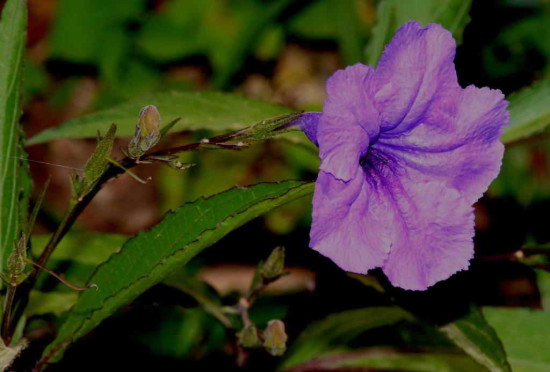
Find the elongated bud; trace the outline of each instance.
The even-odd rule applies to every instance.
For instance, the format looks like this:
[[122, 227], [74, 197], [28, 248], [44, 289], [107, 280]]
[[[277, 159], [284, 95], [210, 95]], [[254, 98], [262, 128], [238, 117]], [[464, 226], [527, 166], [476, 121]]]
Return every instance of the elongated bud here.
[[277, 247], [272, 251], [270, 255], [266, 261], [263, 265], [261, 270], [261, 274], [264, 279], [272, 280], [277, 278], [283, 273], [285, 256], [285, 252], [284, 247]]
[[160, 114], [156, 107], [151, 105], [145, 107], [140, 111], [138, 124], [137, 122], [134, 136], [128, 147], [128, 153], [133, 158], [139, 158], [146, 152], [157, 144], [161, 137], [161, 119]]
[[288, 337], [285, 331], [285, 324], [280, 320], [277, 319], [269, 321], [269, 322], [264, 332], [264, 347], [271, 355], [275, 356], [279, 356], [283, 355], [286, 350], [286, 344]]
[[262, 344], [259, 337], [257, 329], [253, 324], [248, 326], [244, 327], [241, 331], [237, 333], [238, 343], [242, 346], [248, 348], [254, 348], [261, 347]]
[[16, 244], [15, 248], [9, 256], [7, 263], [7, 276], [9, 281], [11, 285], [18, 285], [25, 279], [27, 275], [26, 271], [27, 263], [26, 244], [27, 240], [24, 233], [20, 238]]

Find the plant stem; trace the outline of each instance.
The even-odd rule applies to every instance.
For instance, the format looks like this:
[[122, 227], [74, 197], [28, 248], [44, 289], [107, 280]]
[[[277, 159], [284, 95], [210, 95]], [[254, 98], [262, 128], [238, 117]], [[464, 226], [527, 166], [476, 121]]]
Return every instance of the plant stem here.
[[2, 339], [7, 348], [9, 346], [12, 338], [11, 326], [12, 322], [11, 321], [12, 307], [15, 296], [16, 290], [17, 287], [12, 285], [8, 285], [3, 310], [2, 322], [1, 333]]

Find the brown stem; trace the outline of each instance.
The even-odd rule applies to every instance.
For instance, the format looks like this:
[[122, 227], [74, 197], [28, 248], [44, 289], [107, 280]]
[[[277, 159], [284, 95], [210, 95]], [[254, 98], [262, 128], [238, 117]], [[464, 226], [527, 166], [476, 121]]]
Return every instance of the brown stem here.
[[7, 291], [5, 299], [3, 311], [1, 333], [2, 339], [7, 348], [9, 346], [12, 338], [11, 326], [12, 322], [11, 319], [12, 309], [12, 305], [14, 300], [17, 286], [9, 285], [7, 287]]

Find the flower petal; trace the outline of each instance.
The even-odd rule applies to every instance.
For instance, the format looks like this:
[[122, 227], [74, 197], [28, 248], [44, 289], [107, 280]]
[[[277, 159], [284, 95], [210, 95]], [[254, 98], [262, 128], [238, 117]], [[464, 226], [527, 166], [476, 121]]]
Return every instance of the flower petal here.
[[439, 281], [446, 279], [458, 271], [466, 269], [473, 254], [474, 217], [471, 205], [463, 199], [459, 192], [440, 182], [433, 181], [417, 173], [409, 178], [402, 178], [391, 185], [391, 192], [397, 217], [393, 223], [392, 246], [388, 259], [383, 266], [383, 270], [393, 285], [410, 290], [424, 290]]
[[375, 147], [400, 158], [405, 164], [421, 172], [425, 175], [441, 181], [460, 192], [467, 202], [472, 204], [478, 200], [487, 189], [490, 183], [498, 174], [501, 164], [504, 148], [499, 139], [502, 127], [508, 124], [509, 114], [506, 109], [507, 103], [500, 91], [470, 86], [462, 91], [457, 101], [457, 112], [450, 116], [445, 107], [432, 108], [430, 115], [425, 118], [423, 123], [409, 132], [398, 137], [385, 138], [381, 136]]
[[370, 138], [376, 138], [379, 132], [378, 123], [378, 113], [374, 107], [373, 101], [369, 96], [366, 88], [373, 75], [373, 69], [361, 64], [357, 64], [342, 70], [337, 71], [327, 82], [327, 98], [324, 105], [323, 112], [317, 130], [317, 140], [319, 144], [319, 153], [322, 160], [320, 169], [325, 171], [344, 181], [349, 181], [356, 172], [359, 166], [359, 159], [367, 151]]
[[289, 123], [286, 127], [297, 127], [301, 129], [310, 141], [314, 144], [318, 146], [318, 142], [317, 137], [318, 126], [322, 113], [312, 112], [308, 112], [303, 114], [298, 118]]
[[437, 102], [445, 102], [460, 91], [453, 62], [456, 45], [451, 33], [436, 24], [431, 24], [424, 28], [417, 21], [411, 21], [402, 26], [387, 46], [376, 70], [372, 86], [368, 88], [374, 93], [376, 104], [381, 113], [381, 130], [388, 136], [405, 132], [415, 127], [431, 105]]
[[[331, 259], [341, 268], [348, 271], [364, 274], [370, 269], [381, 266], [387, 257], [390, 246], [389, 236], [386, 232], [391, 224], [391, 213], [388, 213], [388, 207], [381, 195], [366, 182], [363, 175], [358, 175], [349, 182], [345, 182], [337, 179], [329, 173], [321, 171], [317, 180], [313, 202], [313, 219], [311, 233], [310, 247]], [[358, 172], [363, 173], [360, 168]]]

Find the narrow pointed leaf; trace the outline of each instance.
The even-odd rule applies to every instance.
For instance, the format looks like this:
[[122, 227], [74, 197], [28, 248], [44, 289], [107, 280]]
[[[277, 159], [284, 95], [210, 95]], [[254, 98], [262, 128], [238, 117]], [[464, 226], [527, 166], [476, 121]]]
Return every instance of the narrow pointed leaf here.
[[26, 39], [26, 29], [27, 17], [26, 2], [22, 0], [8, 0], [3, 9], [0, 24], [0, 155], [0, 250], [1, 268], [4, 272], [7, 259], [14, 247], [22, 227], [22, 221], [25, 217], [26, 211], [26, 194], [30, 186], [30, 179], [26, 170], [26, 163], [20, 159], [25, 157], [20, 144], [22, 133], [19, 123], [21, 112], [20, 98], [21, 94], [22, 60]]
[[86, 334], [122, 306], [134, 300], [137, 296], [181, 267], [205, 248], [213, 244], [228, 233], [256, 217], [276, 207], [309, 194], [313, 193], [313, 184], [291, 181], [281, 183], [269, 184], [260, 184], [246, 188], [235, 188], [219, 194], [187, 204], [166, 216], [163, 221], [150, 230], [142, 233], [131, 239], [105, 263], [100, 265], [88, 282], [98, 284], [99, 291], [90, 290], [82, 293], [77, 303], [62, 326], [57, 337], [44, 353], [54, 361], [63, 351], [65, 347]]
[[171, 120], [181, 117], [180, 121], [176, 123], [172, 131], [197, 130], [237, 130], [266, 118], [278, 116], [292, 111], [282, 106], [259, 101], [249, 100], [235, 95], [212, 92], [169, 92], [141, 98], [101, 111], [69, 121], [58, 127], [45, 130], [29, 140], [27, 144], [32, 145], [60, 138], [79, 138], [94, 137], [98, 130], [105, 133], [112, 122], [116, 123], [118, 128], [117, 135], [130, 137], [134, 135], [136, 118], [140, 108], [149, 105], [155, 105], [165, 120]]
[[478, 309], [472, 308], [470, 312], [465, 316], [449, 324], [440, 327], [440, 331], [444, 334], [456, 345], [472, 358], [492, 372], [511, 372], [510, 366], [507, 359], [506, 353], [500, 340], [495, 332]]

